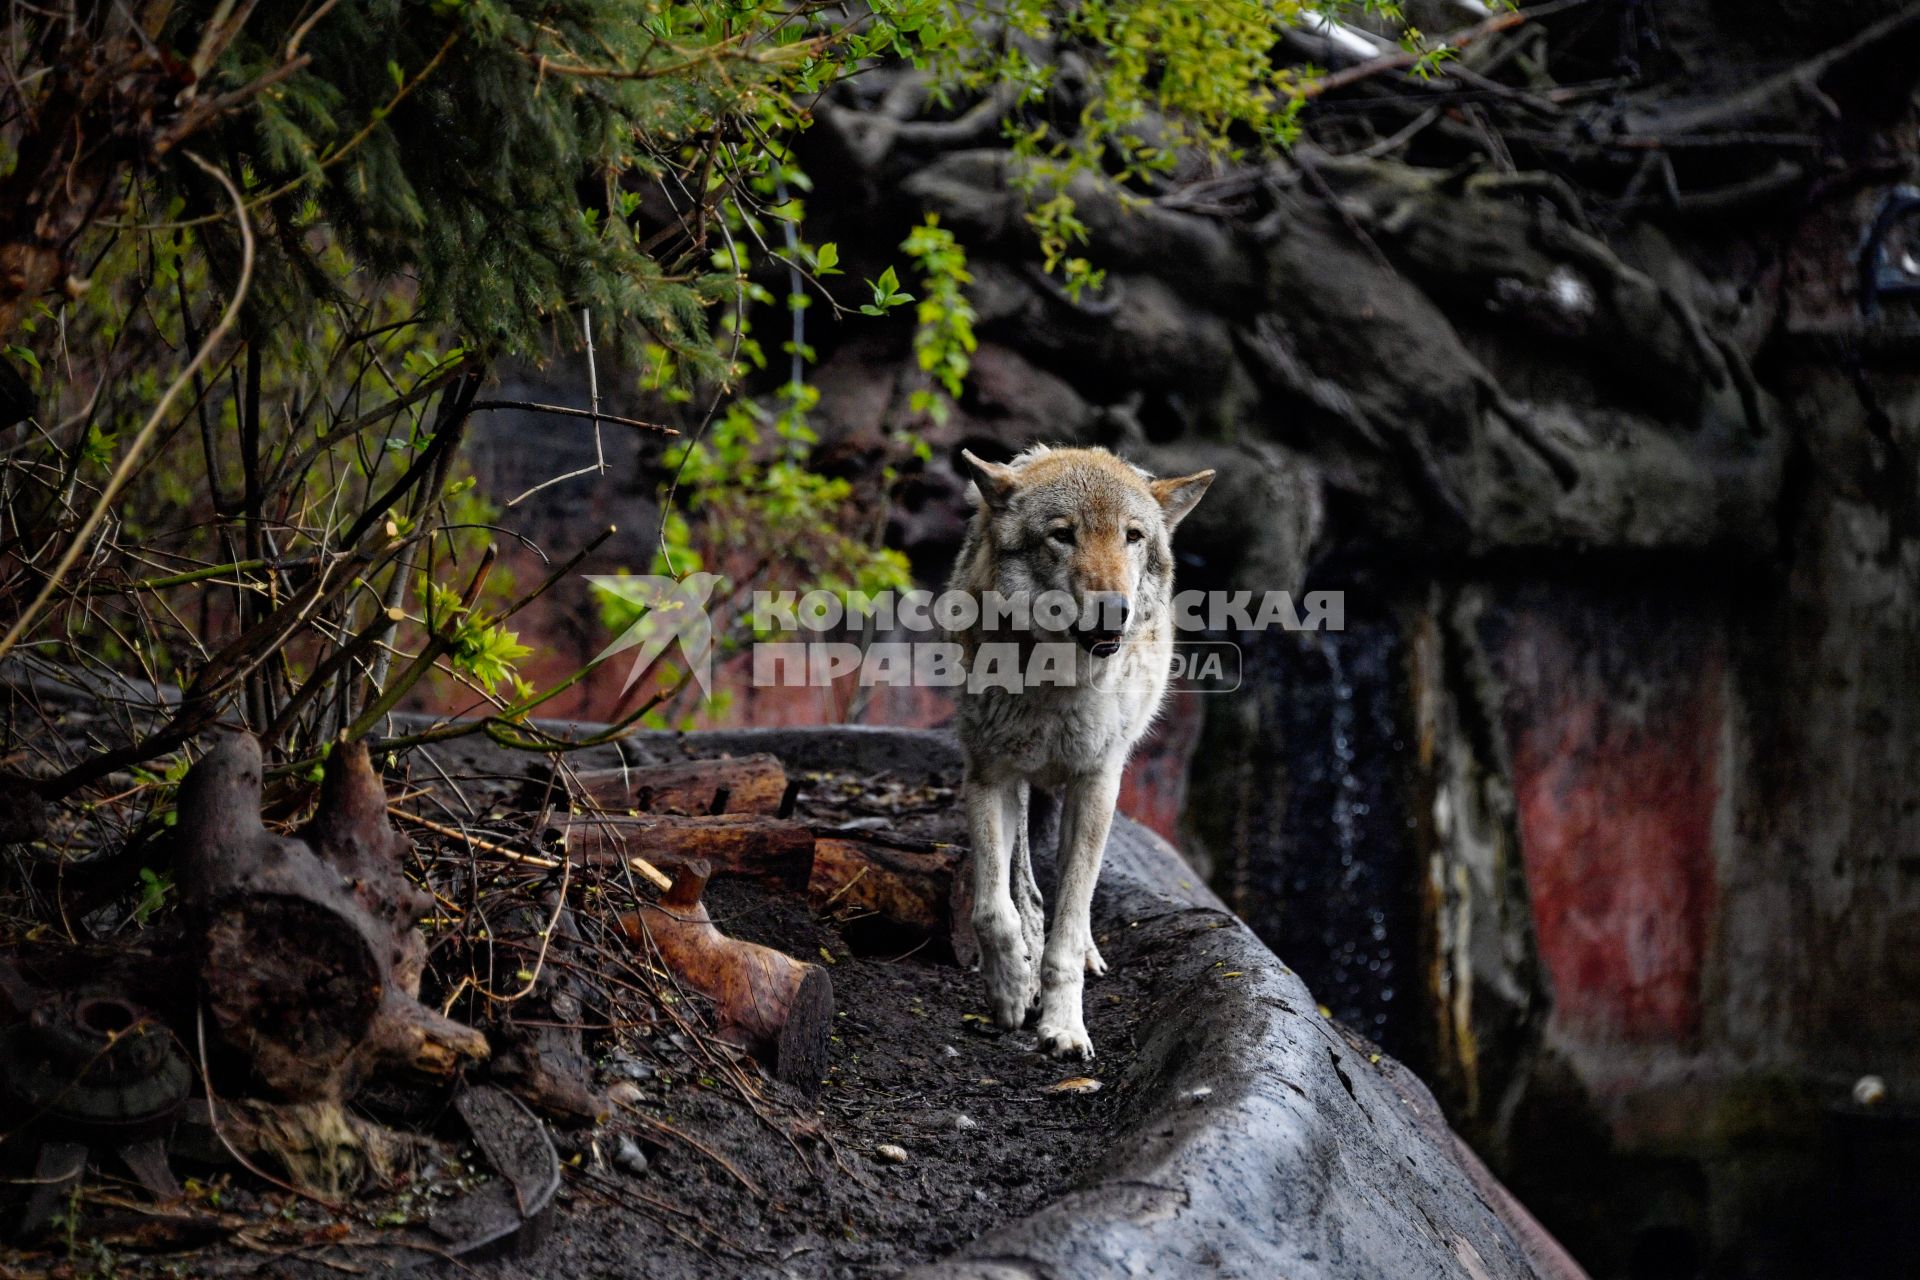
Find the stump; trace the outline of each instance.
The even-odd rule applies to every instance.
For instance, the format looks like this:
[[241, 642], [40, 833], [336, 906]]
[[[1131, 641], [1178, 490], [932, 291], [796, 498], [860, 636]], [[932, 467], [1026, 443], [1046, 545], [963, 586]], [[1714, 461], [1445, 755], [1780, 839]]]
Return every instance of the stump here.
[[278, 1097], [294, 1101], [339, 1102], [371, 1074], [393, 1070], [444, 1080], [465, 1063], [486, 1058], [489, 1047], [480, 1032], [439, 1015], [417, 1000], [426, 954], [416, 921], [432, 906], [431, 897], [406, 879], [400, 861], [412, 845], [386, 822], [386, 796], [362, 743], [343, 744], [329, 760], [317, 812], [295, 838], [274, 834], [260, 820], [262, 752], [251, 735], [224, 736], [190, 771], [183, 786], [176, 834], [179, 889], [199, 946], [199, 978], [212, 1034], [243, 1057], [261, 1084]]

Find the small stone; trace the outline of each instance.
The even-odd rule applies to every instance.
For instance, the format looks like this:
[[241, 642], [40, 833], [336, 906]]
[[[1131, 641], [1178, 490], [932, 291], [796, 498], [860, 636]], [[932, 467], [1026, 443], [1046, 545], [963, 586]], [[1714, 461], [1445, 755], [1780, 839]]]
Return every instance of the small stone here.
[[638, 1081], [652, 1080], [659, 1073], [654, 1066], [635, 1057], [623, 1053], [614, 1055], [608, 1062], [608, 1070], [626, 1079]]
[[948, 1059], [958, 1058], [960, 1055], [958, 1050], [949, 1044], [941, 1046], [941, 1057]]
[[644, 1094], [639, 1085], [629, 1080], [617, 1082], [608, 1088], [605, 1095], [610, 1103], [620, 1106], [634, 1106], [643, 1098]]
[[953, 1118], [952, 1125], [955, 1130], [963, 1132], [976, 1130], [979, 1126], [971, 1117], [963, 1113], [957, 1113]]
[[615, 1154], [614, 1163], [621, 1169], [634, 1176], [642, 1176], [648, 1171], [649, 1163], [646, 1156], [637, 1143], [631, 1137], [621, 1136], [618, 1141]]
[[904, 1164], [908, 1159], [908, 1154], [905, 1149], [897, 1145], [889, 1143], [884, 1143], [876, 1146], [873, 1153], [880, 1159], [886, 1162], [896, 1164]]
[[1103, 1086], [1099, 1080], [1089, 1077], [1072, 1077], [1045, 1087], [1042, 1092], [1062, 1096], [1091, 1094], [1099, 1091]]
[[1876, 1075], [1864, 1075], [1855, 1082], [1852, 1092], [1853, 1099], [1856, 1104], [1863, 1107], [1875, 1107], [1883, 1104], [1887, 1098], [1887, 1089], [1884, 1079]]

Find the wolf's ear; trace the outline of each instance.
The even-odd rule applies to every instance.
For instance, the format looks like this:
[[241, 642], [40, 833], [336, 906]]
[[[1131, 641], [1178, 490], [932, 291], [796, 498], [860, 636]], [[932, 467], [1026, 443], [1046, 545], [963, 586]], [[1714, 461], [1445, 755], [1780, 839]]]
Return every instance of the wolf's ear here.
[[993, 510], [1003, 509], [1018, 486], [1018, 474], [1011, 466], [983, 461], [964, 448], [960, 455], [964, 469], [979, 491], [986, 506]]
[[1170, 533], [1202, 498], [1215, 477], [1215, 470], [1204, 470], [1188, 476], [1155, 480], [1150, 483], [1150, 489], [1162, 509], [1167, 527]]

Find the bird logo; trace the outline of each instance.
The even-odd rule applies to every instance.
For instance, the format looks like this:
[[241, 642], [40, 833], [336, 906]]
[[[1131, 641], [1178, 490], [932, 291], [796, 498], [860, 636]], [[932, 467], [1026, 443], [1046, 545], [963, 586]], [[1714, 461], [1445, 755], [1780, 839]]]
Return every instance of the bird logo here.
[[713, 694], [710, 685], [713, 630], [706, 606], [722, 577], [709, 572], [693, 572], [680, 579], [661, 575], [588, 575], [586, 580], [596, 588], [639, 608], [638, 616], [595, 660], [596, 664], [633, 647], [638, 650], [622, 692], [630, 689], [672, 643], [678, 641], [680, 654], [707, 698]]

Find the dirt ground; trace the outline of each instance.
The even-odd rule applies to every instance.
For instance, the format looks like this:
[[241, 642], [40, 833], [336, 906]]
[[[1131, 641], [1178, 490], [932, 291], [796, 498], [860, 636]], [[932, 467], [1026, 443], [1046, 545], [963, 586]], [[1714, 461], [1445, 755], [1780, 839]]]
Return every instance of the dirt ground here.
[[[614, 1164], [594, 1170], [591, 1149], [581, 1154], [589, 1173], [570, 1179], [550, 1235], [529, 1252], [480, 1265], [479, 1274], [497, 1277], [867, 1277], [947, 1255], [995, 1223], [1022, 1216], [1073, 1184], [1099, 1153], [1127, 1101], [1118, 1081], [1131, 1055], [1150, 973], [1120, 936], [1098, 938], [1112, 965], [1109, 977], [1089, 981], [1085, 1012], [1100, 1057], [1092, 1064], [1062, 1064], [1037, 1053], [1032, 1032], [1003, 1033], [989, 1020], [978, 974], [958, 968], [940, 939], [905, 952], [750, 881], [721, 879], [709, 889], [708, 907], [723, 931], [809, 959], [830, 960], [837, 1010], [828, 1075], [816, 1098], [769, 1082], [771, 1123], [731, 1093], [686, 1077], [648, 1080], [641, 1108], [704, 1144], [753, 1184], [751, 1190], [713, 1159], [648, 1127], [613, 1122], [595, 1138], [603, 1156], [625, 1133], [642, 1142], [649, 1166], [639, 1177]], [[954, 790], [841, 774], [813, 774], [805, 778], [796, 816], [819, 827], [879, 828], [920, 839], [957, 840], [963, 822]], [[1088, 1078], [1102, 1082], [1097, 1092], [1061, 1091], [1055, 1085]]]
[[[741, 882], [719, 882], [710, 891], [710, 909], [728, 932], [803, 955], [831, 952], [838, 1016], [829, 1077], [815, 1100], [779, 1087], [777, 1102], [817, 1121], [817, 1136], [792, 1141], [734, 1098], [690, 1078], [650, 1082], [645, 1109], [712, 1149], [755, 1185], [750, 1191], [711, 1158], [650, 1129], [611, 1124], [594, 1139], [604, 1154], [624, 1131], [643, 1141], [649, 1168], [637, 1177], [611, 1164], [570, 1178], [551, 1234], [530, 1253], [478, 1265], [477, 1274], [494, 1277], [860, 1277], [880, 1275], [954, 1251], [994, 1223], [1023, 1215], [1074, 1183], [1098, 1152], [1127, 1101], [1116, 1083], [1132, 1049], [1147, 971], [1133, 963], [1125, 937], [1100, 938], [1113, 972], [1089, 983], [1086, 1015], [1100, 1056], [1090, 1067], [1057, 1063], [1035, 1052], [1032, 1032], [1001, 1033], [988, 1022], [978, 976], [936, 959], [850, 955], [836, 929], [815, 919], [804, 904]], [[1086, 1075], [1107, 1086], [1087, 1094], [1052, 1092], [1050, 1086]], [[884, 1143], [905, 1151], [901, 1164], [877, 1154]]]

